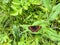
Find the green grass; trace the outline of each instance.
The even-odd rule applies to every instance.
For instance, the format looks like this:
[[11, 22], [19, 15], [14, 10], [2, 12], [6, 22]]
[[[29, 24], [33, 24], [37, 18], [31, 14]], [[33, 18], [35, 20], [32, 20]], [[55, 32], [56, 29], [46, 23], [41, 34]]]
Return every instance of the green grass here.
[[[0, 0], [0, 45], [60, 45], [60, 0]], [[41, 30], [40, 28], [39, 31], [35, 32], [32, 32], [29, 28], [29, 26], [41, 26]]]

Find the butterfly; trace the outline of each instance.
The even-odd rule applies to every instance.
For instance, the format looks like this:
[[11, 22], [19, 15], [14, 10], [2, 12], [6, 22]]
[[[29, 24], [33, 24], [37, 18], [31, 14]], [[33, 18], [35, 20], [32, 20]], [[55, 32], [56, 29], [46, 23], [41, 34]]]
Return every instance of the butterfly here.
[[41, 26], [30, 26], [28, 27], [32, 32], [36, 32], [41, 29]]

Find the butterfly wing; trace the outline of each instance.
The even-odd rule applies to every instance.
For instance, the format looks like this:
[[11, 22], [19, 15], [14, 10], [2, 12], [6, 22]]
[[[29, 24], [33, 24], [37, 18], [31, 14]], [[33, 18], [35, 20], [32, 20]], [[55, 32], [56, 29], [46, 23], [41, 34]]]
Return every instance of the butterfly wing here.
[[40, 28], [41, 30], [41, 26], [29, 26], [29, 29], [33, 32], [37, 32]]

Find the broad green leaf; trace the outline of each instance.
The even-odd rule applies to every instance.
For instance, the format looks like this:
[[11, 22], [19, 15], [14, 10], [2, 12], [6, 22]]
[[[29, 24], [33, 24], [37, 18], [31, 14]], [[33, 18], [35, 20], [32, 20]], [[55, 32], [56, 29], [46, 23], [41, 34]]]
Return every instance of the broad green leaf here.
[[20, 5], [20, 1], [19, 3], [15, 2], [11, 2], [15, 5]]
[[11, 11], [10, 15], [15, 16], [19, 15], [18, 14], [18, 11]]
[[28, 10], [28, 6], [26, 5], [25, 5], [22, 7], [26, 10]]
[[58, 42], [58, 45], [60, 45], [60, 42]]
[[20, 35], [19, 37], [20, 31], [18, 27], [19, 26], [13, 25], [13, 29], [12, 30], [15, 40], [19, 41], [19, 40]]
[[40, 5], [41, 4], [41, 0], [35, 0], [31, 3], [33, 4]]
[[14, 0], [11, 2], [20, 3], [20, 1], [18, 0]]
[[35, 22], [31, 25], [39, 25], [44, 27], [48, 25], [50, 23], [48, 21], [40, 20]]
[[[60, 41], [59, 37], [60, 39], [60, 35], [56, 35], [58, 34], [54, 31], [51, 31], [51, 29], [47, 30], [46, 31], [46, 37], [49, 38], [54, 41]], [[43, 35], [45, 35], [44, 33]]]
[[9, 37], [5, 34], [1, 34], [0, 32], [0, 44], [4, 43], [2, 42], [7, 42], [8, 38]]
[[3, 0], [3, 2], [4, 4], [9, 2], [11, 0]]
[[15, 5], [11, 5], [11, 7], [13, 10], [17, 10], [17, 9]]
[[25, 43], [23, 42], [19, 42], [18, 45], [25, 45]]
[[55, 19], [56, 19], [56, 18], [60, 12], [60, 2], [58, 5], [54, 6], [51, 13], [49, 17], [49, 21], [50, 19], [51, 21]]
[[19, 14], [22, 14], [22, 8], [21, 8], [18, 10]]
[[30, 44], [32, 45], [36, 45], [35, 41], [34, 41]]
[[58, 11], [60, 8], [60, 3], [56, 5], [52, 8], [52, 11]]
[[52, 1], [48, 0], [43, 0], [44, 5], [43, 3], [43, 5], [49, 10], [51, 10], [51, 7], [50, 2]]

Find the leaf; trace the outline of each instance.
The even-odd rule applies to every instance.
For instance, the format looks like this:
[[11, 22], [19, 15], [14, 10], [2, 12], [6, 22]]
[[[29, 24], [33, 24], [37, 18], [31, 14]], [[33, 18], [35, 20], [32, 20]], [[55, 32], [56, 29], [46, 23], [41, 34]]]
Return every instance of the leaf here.
[[6, 42], [8, 39], [8, 38], [7, 34], [4, 34], [0, 33], [0, 43]]
[[20, 2], [11, 2], [15, 5], [20, 5]]
[[20, 33], [19, 28], [15, 25], [13, 25], [13, 29], [12, 30], [15, 40], [17, 40], [18, 41], [20, 37], [19, 35]]
[[58, 45], [60, 45], [60, 42], [58, 42]]
[[41, 21], [37, 21], [32, 24], [33, 25], [39, 25], [44, 27], [48, 25], [48, 22], [43, 20], [39, 20]]
[[3, 0], [3, 2], [4, 4], [9, 2], [11, 0]]
[[51, 21], [55, 19], [58, 15], [60, 12], [60, 2], [58, 5], [54, 6], [51, 13], [49, 17], [49, 21], [50, 19]]
[[56, 10], [57, 12], [60, 8], [60, 3], [58, 4], [51, 9], [54, 11]]
[[42, 34], [44, 35], [48, 38], [50, 38], [50, 40], [55, 41], [60, 41], [60, 35], [57, 35], [57, 32], [53, 31], [50, 29], [49, 30], [47, 29], [45, 33], [46, 34]]
[[15, 5], [11, 5], [11, 7], [13, 10], [17, 10], [17, 9]]
[[22, 8], [21, 8], [18, 10], [19, 14], [22, 14]]
[[50, 2], [52, 1], [48, 0], [43, 0], [44, 5], [43, 3], [43, 5], [49, 10], [51, 10], [51, 6]]
[[22, 7], [26, 10], [28, 10], [28, 6], [26, 5], [25, 5]]
[[22, 27], [27, 30], [24, 31], [29, 31], [28, 28], [30, 25], [19, 25]]
[[15, 16], [19, 15], [18, 14], [18, 11], [11, 11], [10, 15]]
[[33, 4], [40, 5], [41, 1], [40, 3], [41, 0], [35, 0], [31, 3]]
[[25, 45], [25, 43], [23, 42], [19, 42], [18, 45]]

